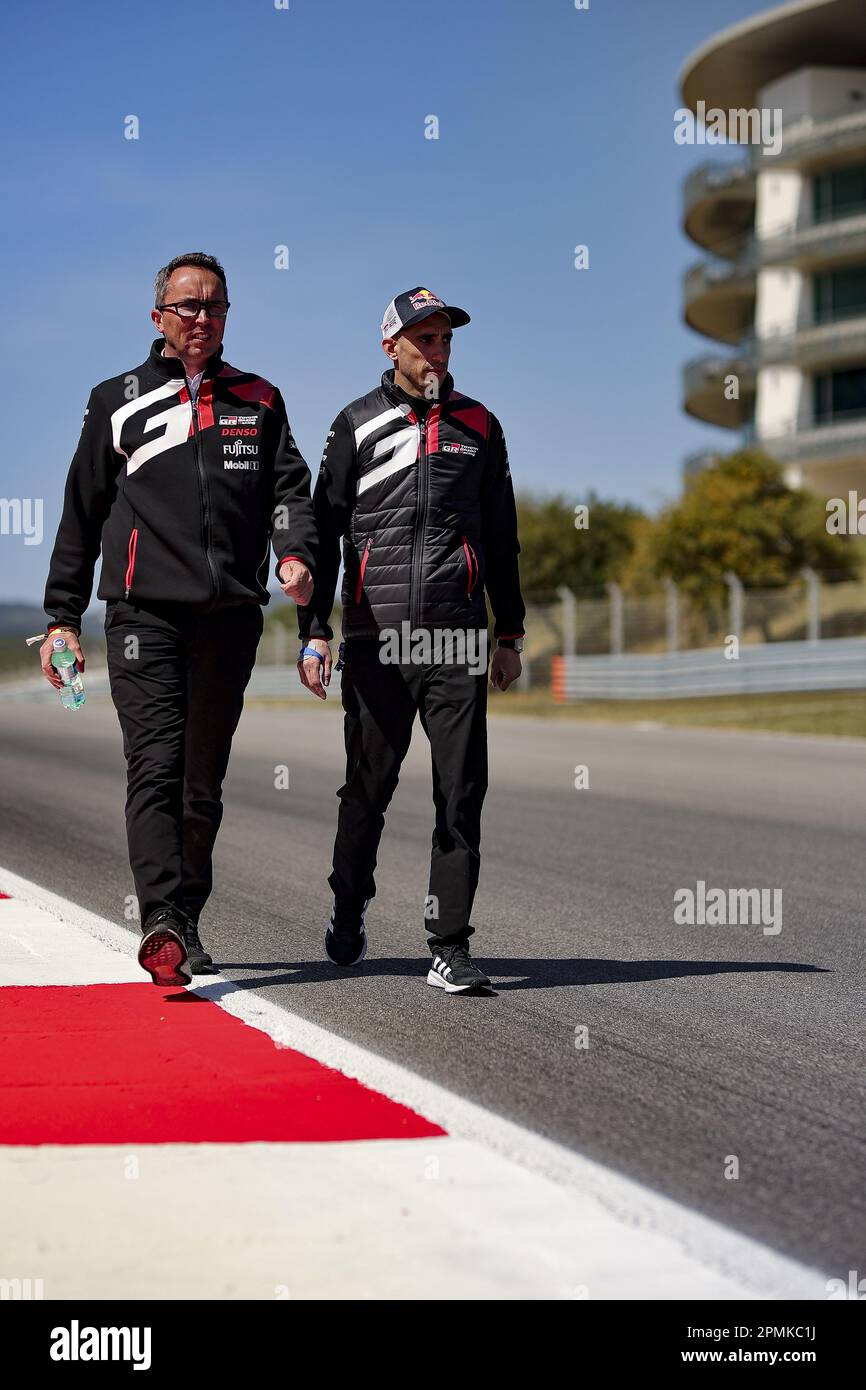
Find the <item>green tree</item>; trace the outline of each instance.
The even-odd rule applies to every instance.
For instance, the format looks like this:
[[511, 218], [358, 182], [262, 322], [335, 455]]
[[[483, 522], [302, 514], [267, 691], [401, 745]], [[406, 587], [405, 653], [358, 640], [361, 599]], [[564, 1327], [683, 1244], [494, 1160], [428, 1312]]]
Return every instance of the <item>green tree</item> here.
[[825, 510], [820, 500], [808, 491], [790, 489], [784, 481], [780, 466], [757, 449], [748, 449], [731, 455], [693, 477], [681, 500], [660, 514], [647, 539], [652, 569], [658, 577], [668, 576], [700, 605], [708, 607], [722, 602], [726, 595], [725, 571], [733, 571], [747, 587], [768, 587], [790, 583], [806, 565], [832, 579], [855, 578], [859, 568], [855, 551], [827, 532]]
[[603, 594], [606, 582], [617, 577], [631, 554], [635, 527], [642, 517], [640, 510], [629, 504], [602, 499], [590, 491], [581, 502], [570, 501], [562, 495], [542, 499], [531, 494], [520, 494], [517, 499], [519, 531], [521, 550], [520, 563], [522, 588], [528, 595], [554, 592], [562, 584], [578, 592]]

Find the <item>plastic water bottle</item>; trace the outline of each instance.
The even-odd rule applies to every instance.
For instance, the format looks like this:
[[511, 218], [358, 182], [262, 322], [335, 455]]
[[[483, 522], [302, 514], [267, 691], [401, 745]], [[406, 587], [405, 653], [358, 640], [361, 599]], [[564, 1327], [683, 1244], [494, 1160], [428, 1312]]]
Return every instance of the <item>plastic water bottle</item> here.
[[53, 649], [51, 657], [51, 665], [58, 673], [64, 685], [61, 695], [61, 703], [66, 709], [78, 710], [85, 702], [85, 694], [82, 677], [74, 654], [68, 647], [64, 638], [58, 637], [53, 640]]

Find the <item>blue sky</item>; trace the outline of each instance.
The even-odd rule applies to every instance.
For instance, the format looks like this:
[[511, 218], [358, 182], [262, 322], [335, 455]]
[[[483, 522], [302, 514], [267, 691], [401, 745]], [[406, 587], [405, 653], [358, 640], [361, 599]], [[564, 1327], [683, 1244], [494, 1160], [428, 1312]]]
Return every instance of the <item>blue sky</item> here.
[[[765, 7], [747, 0], [621, 0], [576, 11], [572, 0], [402, 0], [294, 0], [281, 12], [270, 1], [152, 0], [145, 6], [84, 3], [7, 9], [3, 93], [3, 375], [7, 404], [0, 496], [44, 497], [44, 541], [0, 534], [0, 599], [40, 600], [68, 467], [91, 385], [143, 361], [153, 334], [149, 316], [154, 271], [177, 252], [204, 248], [226, 264], [231, 300], [225, 358], [276, 382], [285, 396], [294, 432], [314, 472], [332, 416], [348, 401], [372, 387], [386, 364], [376, 332], [391, 295], [420, 283], [469, 310], [474, 322], [456, 335], [452, 367], [459, 388], [484, 400], [504, 423], [517, 488], [581, 496], [588, 488], [654, 509], [679, 492], [682, 455], [721, 438], [680, 412], [680, 367], [686, 358], [711, 346], [681, 324], [681, 273], [700, 253], [679, 232], [682, 179], [714, 150], [673, 143], [676, 79], [684, 58], [710, 34]], [[573, 247], [589, 245], [590, 270], [573, 269]], [[274, 269], [276, 245], [289, 246], [290, 269]], [[140, 139], [124, 139], [126, 116], [139, 117]], [[439, 117], [440, 139], [423, 138], [428, 115]]]

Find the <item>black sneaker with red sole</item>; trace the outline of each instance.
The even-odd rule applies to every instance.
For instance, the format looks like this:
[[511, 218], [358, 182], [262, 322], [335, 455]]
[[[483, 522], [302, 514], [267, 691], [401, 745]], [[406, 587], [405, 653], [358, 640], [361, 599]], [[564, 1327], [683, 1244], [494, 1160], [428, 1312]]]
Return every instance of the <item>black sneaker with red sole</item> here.
[[184, 935], [184, 924], [168, 911], [154, 913], [146, 924], [138, 953], [138, 960], [143, 969], [151, 975], [153, 983], [159, 987], [182, 986], [191, 983], [192, 977]]

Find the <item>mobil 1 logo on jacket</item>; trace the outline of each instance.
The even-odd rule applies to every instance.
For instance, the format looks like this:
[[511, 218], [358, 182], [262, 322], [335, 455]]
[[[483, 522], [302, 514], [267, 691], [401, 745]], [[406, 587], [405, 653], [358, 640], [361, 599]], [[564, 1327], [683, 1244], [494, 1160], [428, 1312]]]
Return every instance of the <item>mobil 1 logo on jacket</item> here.
[[222, 414], [219, 418], [219, 435], [222, 453], [223, 469], [229, 471], [254, 472], [259, 470], [259, 419], [257, 414]]

